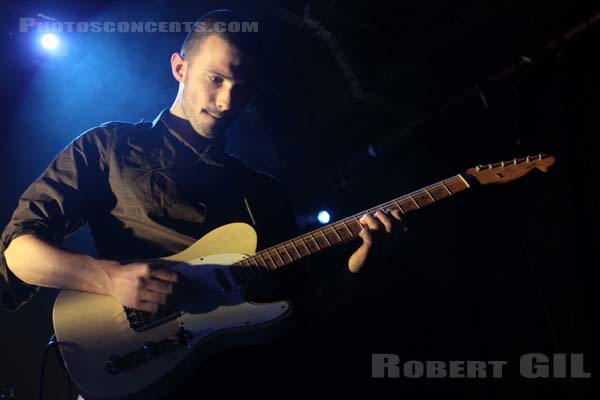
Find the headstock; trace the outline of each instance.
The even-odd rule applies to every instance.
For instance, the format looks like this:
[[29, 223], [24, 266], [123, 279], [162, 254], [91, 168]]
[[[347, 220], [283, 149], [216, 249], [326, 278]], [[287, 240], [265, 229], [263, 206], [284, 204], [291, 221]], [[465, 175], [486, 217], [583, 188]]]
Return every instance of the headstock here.
[[466, 174], [475, 179], [482, 185], [493, 183], [506, 183], [519, 178], [536, 168], [543, 172], [547, 172], [549, 167], [553, 165], [555, 161], [554, 157], [549, 155], [540, 154], [537, 156], [528, 156], [524, 158], [516, 158], [510, 161], [504, 161], [497, 163], [485, 165], [479, 165], [467, 170]]

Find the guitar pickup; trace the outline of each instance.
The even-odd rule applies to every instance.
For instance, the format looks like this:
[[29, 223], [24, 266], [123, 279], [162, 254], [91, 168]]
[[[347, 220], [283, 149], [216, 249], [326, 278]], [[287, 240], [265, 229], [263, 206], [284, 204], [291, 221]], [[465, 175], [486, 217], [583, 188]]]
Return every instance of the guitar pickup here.
[[151, 360], [161, 355], [186, 346], [193, 338], [193, 333], [181, 327], [176, 333], [174, 338], [167, 338], [157, 342], [147, 342], [140, 348], [123, 355], [113, 354], [109, 359], [105, 365], [105, 369], [109, 374], [114, 375], [142, 364]]
[[159, 311], [155, 314], [127, 307], [124, 308], [130, 327], [136, 332], [142, 332], [172, 320], [178, 317], [182, 314], [173, 303], [159, 306]]

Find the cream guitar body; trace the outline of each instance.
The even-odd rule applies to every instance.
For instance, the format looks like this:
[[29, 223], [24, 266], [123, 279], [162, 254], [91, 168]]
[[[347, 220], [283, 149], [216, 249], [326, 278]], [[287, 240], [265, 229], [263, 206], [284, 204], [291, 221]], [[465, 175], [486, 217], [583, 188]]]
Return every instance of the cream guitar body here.
[[285, 301], [259, 304], [245, 301], [242, 288], [235, 281], [229, 270], [229, 266], [255, 253], [257, 238], [254, 228], [242, 223], [232, 223], [219, 228], [207, 234], [186, 250], [164, 260], [180, 262], [171, 268], [187, 281], [178, 301], [180, 314], [152, 328], [135, 331], [122, 306], [113, 298], [109, 296], [64, 290], [57, 297], [53, 313], [53, 320], [60, 351], [71, 378], [83, 393], [85, 399], [140, 398], [156, 398], [163, 394], [188, 371], [216, 352], [226, 348], [268, 341], [283, 333], [286, 324], [281, 322], [290, 314], [291, 304]]

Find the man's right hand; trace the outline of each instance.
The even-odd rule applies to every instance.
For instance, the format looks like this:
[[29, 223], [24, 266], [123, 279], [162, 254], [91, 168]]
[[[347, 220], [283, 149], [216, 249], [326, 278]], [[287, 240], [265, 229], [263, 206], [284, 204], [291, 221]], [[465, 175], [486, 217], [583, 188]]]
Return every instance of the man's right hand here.
[[176, 273], [159, 264], [145, 261], [147, 262], [134, 262], [122, 265], [115, 266], [110, 269], [110, 287], [109, 294], [115, 298], [124, 306], [153, 313], [156, 313], [160, 305], [166, 304], [167, 296], [173, 292], [174, 284], [178, 281], [178, 277]]
[[110, 295], [118, 300], [124, 306], [154, 313], [166, 302], [167, 296], [173, 292], [174, 285], [178, 280], [177, 274], [166, 267], [179, 263], [160, 259], [154, 260], [139, 260], [123, 262], [95, 258], [85, 254], [73, 253], [59, 248], [32, 234], [24, 234], [13, 239], [4, 253], [8, 266], [15, 275], [25, 283], [32, 285]]

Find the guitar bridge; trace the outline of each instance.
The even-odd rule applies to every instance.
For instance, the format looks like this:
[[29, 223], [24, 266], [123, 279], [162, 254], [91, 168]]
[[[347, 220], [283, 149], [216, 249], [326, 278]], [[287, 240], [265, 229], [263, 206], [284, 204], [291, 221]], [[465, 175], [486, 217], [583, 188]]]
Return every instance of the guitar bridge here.
[[136, 332], [142, 332], [160, 325], [179, 317], [182, 313], [174, 304], [160, 305], [157, 313], [153, 314], [149, 312], [139, 310], [127, 307], [124, 308], [130, 327]]
[[112, 375], [118, 374], [124, 371], [138, 366], [154, 359], [159, 356], [187, 346], [193, 339], [193, 333], [181, 327], [172, 337], [166, 338], [158, 342], [145, 342], [142, 347], [125, 354], [112, 354], [105, 365], [105, 371]]

